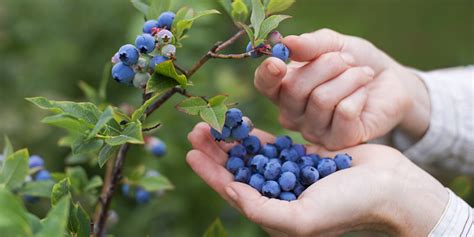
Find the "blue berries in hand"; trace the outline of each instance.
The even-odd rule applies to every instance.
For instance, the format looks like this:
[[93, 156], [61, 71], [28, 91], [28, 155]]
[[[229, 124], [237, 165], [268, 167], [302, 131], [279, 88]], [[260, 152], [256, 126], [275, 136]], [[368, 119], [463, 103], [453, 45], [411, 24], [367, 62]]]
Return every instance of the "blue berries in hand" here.
[[266, 157], [262, 155], [255, 155], [250, 161], [250, 168], [253, 173], [259, 172], [257, 173], [263, 173], [265, 165], [269, 162], [269, 159]]
[[166, 12], [161, 13], [161, 14], [158, 18], [158, 27], [161, 28], [171, 29], [171, 27], [175, 17], [175, 13], [168, 11]]
[[278, 180], [278, 182], [280, 186], [283, 191], [292, 191], [296, 184], [296, 176], [291, 172], [283, 172]]
[[260, 149], [261, 143], [260, 144], [260, 140], [258, 137], [251, 135], [250, 135], [242, 141], [242, 143], [246, 148], [248, 152], [248, 153], [252, 154], [256, 154]]
[[337, 154], [334, 159], [334, 160], [336, 164], [337, 169], [340, 170], [345, 169], [351, 167], [352, 161], [352, 157], [347, 154]]
[[308, 186], [312, 184], [318, 180], [319, 178], [319, 173], [317, 169], [311, 166], [305, 166], [301, 171], [301, 183], [304, 185]]
[[130, 44], [126, 44], [120, 48], [118, 52], [120, 60], [126, 65], [130, 65], [129, 66], [136, 64], [138, 61], [139, 56], [139, 52], [137, 48], [134, 46]]
[[249, 184], [251, 186], [260, 192], [261, 192], [264, 182], [265, 184], [265, 179], [261, 174], [257, 173], [256, 173], [252, 175], [250, 179]]
[[281, 200], [289, 201], [293, 201], [297, 199], [296, 195], [292, 192], [281, 192], [279, 198]]
[[244, 158], [247, 153], [246, 149], [243, 145], [239, 144], [237, 144], [237, 145], [230, 149], [229, 152], [229, 156], [233, 156], [237, 157]]
[[271, 159], [264, 167], [264, 171], [263, 173], [264, 177], [268, 180], [276, 180], [279, 176], [281, 172], [281, 164], [275, 159]]
[[235, 108], [230, 108], [226, 113], [225, 122], [225, 126], [232, 128], [242, 123], [242, 117], [243, 117], [242, 113], [239, 109]]
[[287, 161], [291, 161], [295, 162], [297, 161], [299, 157], [297, 151], [295, 149], [291, 148], [286, 148], [282, 150], [279, 157], [282, 162]]
[[250, 128], [248, 126], [244, 121], [242, 124], [238, 125], [232, 129], [231, 134], [232, 137], [237, 140], [242, 140], [248, 137], [250, 132]]
[[276, 198], [280, 195], [281, 191], [279, 184], [275, 181], [271, 180], [270, 181], [266, 181], [262, 187], [262, 194], [270, 198]]
[[278, 157], [278, 151], [276, 147], [274, 145], [270, 144], [265, 144], [262, 148], [260, 152], [263, 155], [267, 157], [274, 158]]
[[289, 172], [293, 173], [296, 177], [298, 177], [300, 173], [300, 169], [298, 165], [295, 162], [291, 161], [287, 161], [283, 163], [281, 170], [281, 172]]
[[322, 178], [323, 177], [330, 175], [330, 174], [335, 172], [337, 168], [336, 165], [336, 164], [333, 159], [328, 158], [324, 158], [319, 161], [317, 168]]
[[226, 164], [226, 169], [230, 172], [234, 174], [241, 168], [244, 167], [244, 162], [241, 158], [237, 157], [232, 157], [230, 158], [229, 158]]
[[281, 136], [277, 137], [274, 144], [278, 149], [280, 151], [284, 149], [289, 148], [292, 146], [292, 139], [288, 136]]
[[135, 44], [137, 48], [138, 48], [141, 53], [152, 53], [155, 48], [155, 39], [149, 34], [143, 34], [136, 37]]
[[274, 45], [272, 49], [272, 56], [281, 59], [281, 60], [286, 62], [289, 58], [290, 54], [289, 50], [284, 44], [280, 43]]
[[243, 167], [238, 169], [235, 175], [235, 181], [244, 183], [248, 183], [250, 179], [251, 175], [251, 173], [250, 169], [246, 167]]

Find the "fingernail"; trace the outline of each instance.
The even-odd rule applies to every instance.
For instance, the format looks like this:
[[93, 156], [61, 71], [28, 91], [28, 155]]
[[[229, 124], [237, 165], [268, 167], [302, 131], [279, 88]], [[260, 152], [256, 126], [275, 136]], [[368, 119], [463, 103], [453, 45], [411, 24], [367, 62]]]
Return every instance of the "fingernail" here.
[[355, 64], [355, 60], [353, 56], [351, 54], [345, 53], [343, 53], [340, 55], [343, 60], [348, 64], [351, 65]]
[[368, 76], [373, 77], [375, 73], [373, 69], [369, 67], [365, 66], [367, 67], [363, 67], [363, 70]]
[[280, 73], [280, 71], [277, 66], [272, 63], [268, 63], [267, 68], [267, 69], [272, 76], [278, 76]]
[[237, 193], [230, 187], [226, 187], [225, 190], [227, 194], [233, 201], [237, 201], [238, 197]]

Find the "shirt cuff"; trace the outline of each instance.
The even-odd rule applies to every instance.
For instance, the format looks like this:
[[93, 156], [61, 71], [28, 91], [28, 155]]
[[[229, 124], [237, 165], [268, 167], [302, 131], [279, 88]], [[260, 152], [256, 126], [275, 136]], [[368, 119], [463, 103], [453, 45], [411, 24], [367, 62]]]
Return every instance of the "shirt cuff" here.
[[438, 222], [432, 230], [429, 235], [431, 237], [454, 236], [466, 237], [470, 237], [474, 236], [474, 212], [470, 206], [459, 197], [454, 194], [450, 189], [446, 188], [449, 193], [449, 198], [448, 203], [441, 217]]

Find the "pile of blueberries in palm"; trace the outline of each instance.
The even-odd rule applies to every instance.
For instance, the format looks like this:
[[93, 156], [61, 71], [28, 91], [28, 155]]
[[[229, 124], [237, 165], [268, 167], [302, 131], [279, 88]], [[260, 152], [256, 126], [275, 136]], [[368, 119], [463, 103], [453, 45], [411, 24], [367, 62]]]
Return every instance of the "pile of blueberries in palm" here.
[[[278, 136], [273, 144], [262, 144], [258, 137], [251, 135], [247, 132], [245, 137], [239, 136], [240, 139], [235, 139], [230, 132], [230, 137], [240, 142], [228, 151], [229, 158], [226, 164], [226, 169], [233, 174], [236, 181], [248, 184], [265, 196], [272, 198], [289, 201], [296, 200], [306, 188], [321, 179], [337, 171], [351, 167], [352, 157], [347, 154], [338, 154], [332, 159], [328, 157], [321, 157], [317, 154], [308, 154], [304, 145], [300, 144], [294, 144], [291, 138], [287, 136]], [[235, 124], [244, 124], [240, 110], [236, 109], [231, 109], [226, 113], [225, 128]], [[223, 138], [223, 134], [211, 129], [211, 135], [218, 141], [228, 141]]]
[[176, 47], [173, 45], [174, 37], [170, 30], [176, 13], [170, 12], [164, 12], [155, 20], [149, 20], [144, 23], [143, 30], [143, 34], [136, 37], [135, 45], [129, 44], [123, 45], [113, 57], [111, 61], [114, 65], [112, 69], [112, 76], [114, 80], [120, 83], [140, 88], [144, 88], [154, 71], [156, 66], [163, 62], [174, 58], [176, 53]]
[[273, 57], [276, 57], [286, 62], [290, 56], [290, 52], [288, 48], [282, 43], [282, 36], [280, 32], [276, 31], [272, 31], [268, 36], [266, 42], [254, 47], [251, 42], [247, 43], [246, 52], [250, 52], [251, 58], [258, 58], [265, 54], [270, 55]]
[[[26, 182], [37, 181], [41, 181], [52, 180], [52, 178], [50, 172], [44, 168], [45, 163], [44, 161], [40, 156], [36, 155], [33, 155], [29, 157], [29, 163], [30, 175], [26, 177]], [[27, 195], [23, 197], [25, 201], [32, 203], [36, 202], [40, 199], [38, 197]]]

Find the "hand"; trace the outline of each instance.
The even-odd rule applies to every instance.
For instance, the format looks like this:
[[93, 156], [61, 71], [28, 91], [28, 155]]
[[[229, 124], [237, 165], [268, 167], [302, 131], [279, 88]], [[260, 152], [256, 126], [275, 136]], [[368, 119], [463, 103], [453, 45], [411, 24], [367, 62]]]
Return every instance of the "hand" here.
[[384, 135], [398, 125], [409, 135], [417, 139], [421, 138], [428, 127], [430, 115], [430, 104], [427, 89], [418, 77], [367, 41], [360, 38], [343, 35], [330, 30], [325, 29], [299, 36], [289, 36], [283, 39], [284, 44], [290, 49], [292, 61], [288, 66], [276, 58], [268, 58], [255, 72], [255, 87], [280, 108], [280, 123], [288, 129], [300, 131], [308, 141], [321, 144], [330, 149], [339, 149], [355, 145]]
[[[200, 122], [188, 136], [194, 148], [187, 154], [187, 161], [196, 173], [225, 200], [252, 221], [256, 223], [273, 236], [293, 236], [338, 235], [349, 231], [363, 229], [376, 229], [403, 236], [426, 236], [441, 216], [448, 199], [448, 193], [439, 182], [412, 163], [396, 150], [381, 145], [362, 145], [336, 152], [341, 153], [346, 152], [353, 156], [353, 167], [337, 172], [318, 181], [303, 192], [298, 200], [290, 202], [267, 198], [246, 184], [233, 182], [233, 176], [224, 167], [227, 157], [226, 151], [233, 145], [215, 142], [210, 135], [208, 125]], [[265, 143], [274, 141], [274, 136], [255, 129], [253, 133]], [[324, 155], [335, 155], [317, 146], [307, 146], [308, 152]]]

